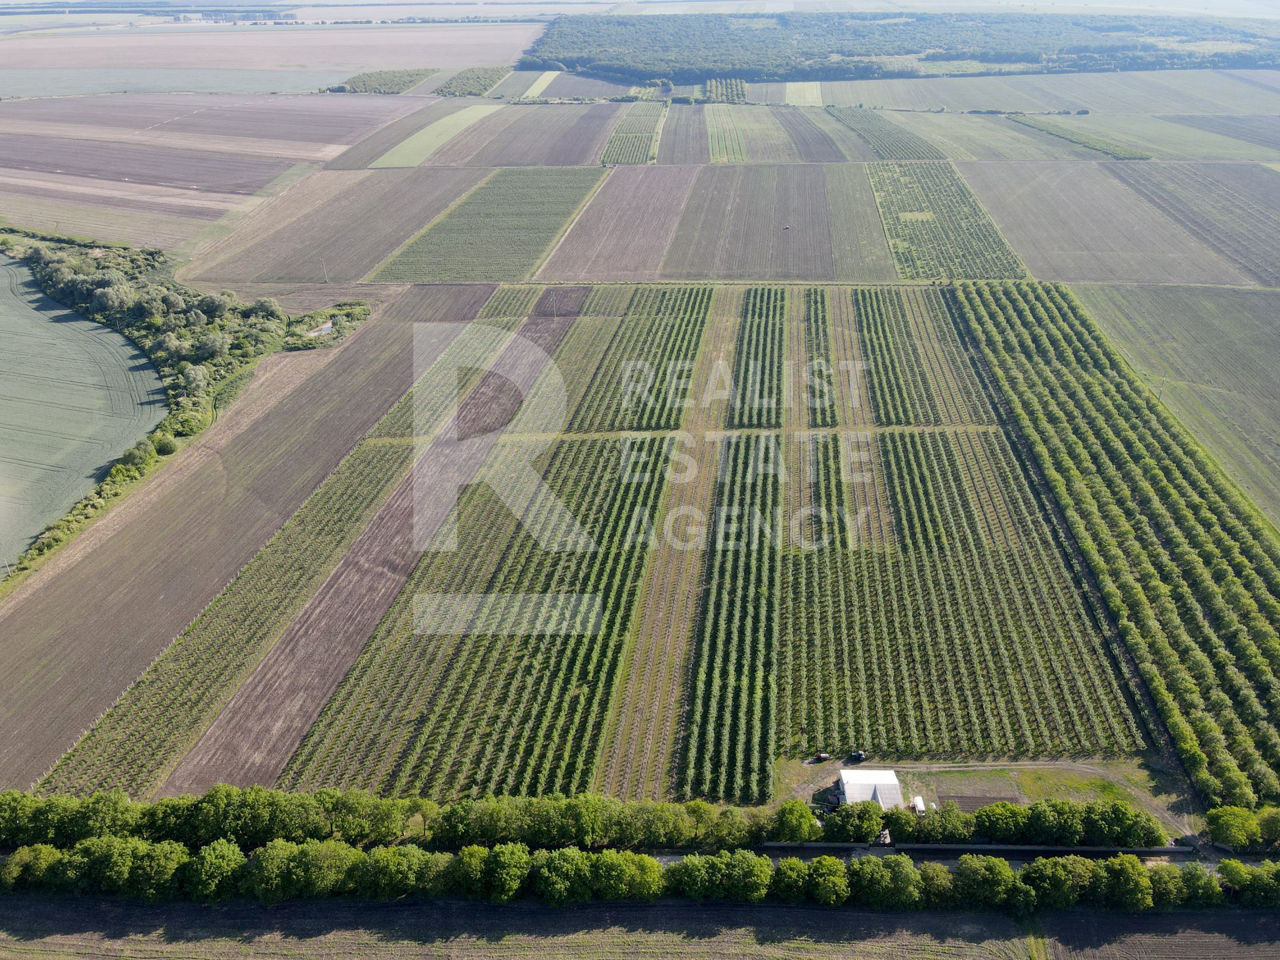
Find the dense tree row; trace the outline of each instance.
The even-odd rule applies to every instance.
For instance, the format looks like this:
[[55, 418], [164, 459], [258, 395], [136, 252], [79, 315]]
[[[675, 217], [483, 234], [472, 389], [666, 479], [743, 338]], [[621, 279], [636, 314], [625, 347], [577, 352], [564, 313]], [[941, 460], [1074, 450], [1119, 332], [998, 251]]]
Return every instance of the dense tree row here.
[[829, 907], [852, 905], [880, 911], [959, 908], [967, 910], [996, 909], [1024, 917], [1039, 908], [1056, 909], [1087, 905], [1134, 912], [1158, 908], [1215, 906], [1227, 902], [1258, 908], [1280, 905], [1280, 863], [1245, 864], [1227, 859], [1216, 876], [1199, 863], [1145, 865], [1132, 854], [1096, 860], [1075, 856], [1036, 859], [1018, 871], [998, 857], [965, 854], [951, 867], [927, 862], [917, 866], [908, 856], [818, 857], [807, 862], [791, 856], [779, 861], [742, 849], [710, 855], [689, 855], [664, 867], [651, 856], [609, 849], [589, 853], [574, 847], [536, 851], [518, 843], [464, 847], [456, 853], [430, 853], [415, 847], [376, 847], [366, 852], [336, 840], [293, 842], [275, 839], [248, 854], [222, 839], [190, 852], [179, 844], [110, 837], [86, 839], [68, 850], [42, 844], [22, 847], [0, 863], [0, 892], [52, 892], [118, 896], [154, 901], [185, 899], [212, 901], [247, 895], [267, 905], [285, 900], [356, 896], [371, 900], [463, 898], [499, 904], [530, 896], [556, 906], [591, 900], [645, 902], [665, 894], [697, 901], [811, 903]]
[[890, 120], [880, 111], [848, 106], [828, 106], [826, 111], [857, 134], [870, 148], [877, 159], [889, 161], [943, 161], [947, 158], [938, 147], [905, 127]]
[[804, 326], [807, 360], [805, 371], [805, 392], [808, 426], [826, 428], [837, 426], [837, 407], [827, 299], [827, 292], [822, 288], [807, 288], [804, 292]]
[[787, 299], [786, 289], [781, 287], [753, 287], [746, 291], [736, 345], [728, 423], [730, 428], [781, 427], [783, 419], [782, 392], [784, 365], [784, 340]]
[[959, 304], [969, 328], [987, 356], [1011, 412], [1052, 490], [1152, 701], [1196, 788], [1211, 801], [1251, 806], [1259, 799], [1280, 796], [1280, 675], [1280, 548], [1267, 524], [1116, 353], [1068, 290], [1052, 284], [959, 284]]
[[495, 67], [469, 67], [458, 71], [438, 86], [434, 92], [438, 96], [483, 96], [506, 77], [511, 71], [506, 67], [499, 66]]
[[340, 84], [326, 88], [327, 93], [355, 93], [393, 95], [404, 93], [438, 71], [434, 68], [372, 71], [360, 73], [349, 78]]
[[[985, 842], [1068, 847], [1152, 847], [1165, 843], [1164, 831], [1150, 815], [1119, 802], [1043, 800], [1026, 807], [997, 802], [967, 815], [948, 803], [921, 816], [903, 809], [883, 810], [874, 802], [844, 805], [818, 819], [800, 800], [785, 800], [776, 810], [719, 808], [699, 799], [685, 802], [623, 801], [598, 795], [490, 796], [441, 806], [423, 798], [384, 799], [360, 790], [321, 790], [311, 794], [220, 785], [201, 795], [133, 803], [120, 791], [97, 793], [81, 798], [64, 795], [41, 796], [15, 791], [0, 793], [0, 851], [42, 843], [66, 849], [85, 839], [107, 836], [176, 843], [192, 852], [216, 840], [227, 840], [246, 852], [278, 839], [294, 842], [338, 840], [358, 848], [405, 843], [438, 850], [516, 842], [536, 849], [574, 846], [584, 848], [725, 850], [768, 842], [873, 842], [886, 828], [895, 843], [958, 843]], [[1236, 814], [1225, 808], [1224, 822]]]
[[[1266, 66], [1276, 64], [1280, 45], [1269, 33], [1215, 21], [1168, 17], [1128, 17], [1003, 14], [924, 14], [808, 13], [792, 12], [773, 14], [696, 14], [663, 16], [563, 16], [555, 19], [521, 62], [522, 69], [567, 69], [637, 84], [663, 80], [681, 84], [700, 84], [708, 76], [756, 81], [864, 79], [887, 75], [885, 66], [874, 58], [927, 55], [929, 60], [1040, 64], [1042, 70], [1091, 70]], [[1193, 42], [1179, 48], [1178, 41], [1209, 41], [1231, 43], [1232, 53], [1207, 54]], [[895, 66], [896, 75], [910, 75], [916, 71]]]
[[706, 554], [706, 567], [693, 660], [688, 729], [684, 740], [679, 792], [686, 797], [705, 797], [735, 802], [760, 802], [771, 796], [775, 750], [774, 718], [778, 632], [776, 605], [781, 583], [781, 452], [779, 438], [772, 434], [745, 434], [728, 437], [723, 444], [717, 484], [714, 519]]

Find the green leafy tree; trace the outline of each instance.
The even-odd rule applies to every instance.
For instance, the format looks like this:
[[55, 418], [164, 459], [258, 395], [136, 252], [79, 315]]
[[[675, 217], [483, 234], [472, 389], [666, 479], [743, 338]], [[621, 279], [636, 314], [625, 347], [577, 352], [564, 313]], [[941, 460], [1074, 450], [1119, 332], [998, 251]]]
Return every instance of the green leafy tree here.
[[1262, 834], [1257, 816], [1250, 810], [1234, 806], [1225, 806], [1210, 810], [1206, 816], [1210, 836], [1213, 841], [1239, 850], [1250, 849], [1259, 845], [1262, 839]]
[[810, 899], [823, 906], [837, 906], [846, 902], [850, 894], [849, 884], [846, 867], [839, 859], [829, 856], [820, 856], [809, 862], [806, 890]]
[[550, 851], [539, 851], [533, 858], [531, 874], [531, 885], [534, 893], [549, 904], [558, 905], [589, 900], [592, 892], [590, 860], [588, 854], [574, 846]]
[[815, 840], [824, 835], [824, 829], [807, 805], [798, 799], [789, 799], [781, 804], [775, 815], [769, 832], [772, 840], [784, 842], [806, 842]]
[[771, 881], [770, 893], [773, 898], [784, 903], [796, 904], [802, 902], [806, 896], [808, 877], [808, 870], [805, 863], [798, 858], [788, 857], [781, 859], [776, 863]]
[[484, 863], [484, 884], [490, 900], [496, 903], [504, 903], [516, 898], [520, 893], [528, 877], [532, 864], [528, 848], [522, 843], [498, 844], [489, 851]]
[[229, 840], [219, 839], [200, 848], [186, 865], [184, 883], [191, 896], [199, 901], [214, 902], [234, 895], [247, 862], [247, 858], [237, 845]]
[[823, 839], [832, 842], [874, 842], [881, 832], [884, 812], [878, 803], [870, 801], [848, 804], [843, 804], [827, 815], [823, 825]]

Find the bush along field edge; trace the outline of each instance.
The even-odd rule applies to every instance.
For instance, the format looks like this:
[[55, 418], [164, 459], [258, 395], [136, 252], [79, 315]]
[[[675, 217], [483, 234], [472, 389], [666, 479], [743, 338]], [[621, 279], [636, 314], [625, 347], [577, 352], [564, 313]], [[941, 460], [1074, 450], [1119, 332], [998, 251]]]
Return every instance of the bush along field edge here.
[[204, 294], [173, 279], [171, 266], [162, 252], [7, 228], [0, 230], [0, 250], [23, 262], [48, 297], [92, 320], [110, 327], [136, 345], [156, 369], [165, 388], [169, 413], [153, 431], [128, 450], [111, 466], [103, 480], [59, 519], [42, 531], [0, 583], [0, 596], [71, 539], [160, 464], [205, 429], [250, 382], [257, 361], [280, 350], [312, 349], [338, 342], [369, 317], [369, 308], [363, 302], [345, 302], [300, 316], [289, 315], [271, 298], [243, 304], [233, 293]]

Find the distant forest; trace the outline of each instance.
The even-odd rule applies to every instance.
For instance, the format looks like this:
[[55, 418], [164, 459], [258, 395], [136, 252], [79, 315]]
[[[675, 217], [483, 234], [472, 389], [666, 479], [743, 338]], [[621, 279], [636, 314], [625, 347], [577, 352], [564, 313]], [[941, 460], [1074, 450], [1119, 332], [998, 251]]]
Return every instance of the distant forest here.
[[994, 14], [910, 14], [785, 13], [754, 15], [703, 14], [650, 16], [573, 15], [557, 18], [530, 49], [520, 66], [527, 69], [563, 69], [636, 84], [664, 80], [679, 84], [699, 83], [711, 76], [755, 81], [859, 79], [916, 74], [911, 65], [888, 64], [877, 58], [916, 56], [924, 60], [957, 62], [955, 73], [975, 73], [974, 60], [993, 73], [1003, 64], [1037, 64], [1044, 72], [1058, 72], [1207, 67], [1280, 67], [1280, 27], [1261, 21], [1222, 21], [1192, 18]]

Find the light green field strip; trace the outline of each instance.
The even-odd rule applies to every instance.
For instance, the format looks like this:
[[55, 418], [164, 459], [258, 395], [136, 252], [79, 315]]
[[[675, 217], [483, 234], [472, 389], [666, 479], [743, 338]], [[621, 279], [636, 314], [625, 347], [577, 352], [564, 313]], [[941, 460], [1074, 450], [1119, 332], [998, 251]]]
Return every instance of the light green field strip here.
[[432, 123], [407, 138], [371, 163], [372, 168], [395, 168], [419, 166], [433, 154], [460, 133], [481, 119], [501, 109], [504, 104], [477, 104], [465, 108]]
[[820, 82], [814, 81], [810, 82], [787, 82], [786, 87], [785, 102], [790, 105], [823, 107], [824, 103], [822, 92], [822, 86]]
[[518, 281], [529, 275], [601, 178], [604, 171], [591, 167], [554, 167], [546, 168], [507, 168], [498, 171], [383, 265], [372, 278], [377, 281], [440, 282]]
[[545, 71], [537, 78], [521, 96], [524, 98], [535, 98], [540, 96], [559, 75], [561, 71]]

